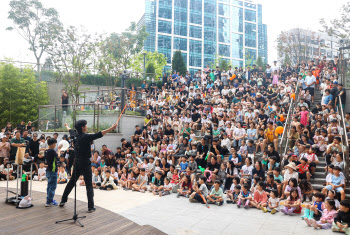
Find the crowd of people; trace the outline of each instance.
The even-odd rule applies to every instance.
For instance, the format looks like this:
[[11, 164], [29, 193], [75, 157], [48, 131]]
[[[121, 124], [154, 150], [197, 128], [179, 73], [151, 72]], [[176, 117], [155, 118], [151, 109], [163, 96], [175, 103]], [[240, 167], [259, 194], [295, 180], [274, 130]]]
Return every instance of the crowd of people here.
[[[143, 111], [146, 115], [143, 125], [136, 125], [134, 135], [122, 139], [120, 146], [114, 152], [104, 144], [101, 151], [93, 150], [91, 161], [93, 187], [103, 190], [120, 189], [138, 191], [144, 193], [149, 191], [158, 196], [164, 196], [174, 193], [179, 197], [186, 197], [190, 201], [221, 206], [225, 204], [236, 204], [238, 208], [256, 208], [265, 213], [290, 215], [304, 213], [301, 217], [308, 225], [318, 229], [332, 229], [350, 234], [350, 202], [345, 199], [346, 178], [345, 174], [344, 152], [349, 151], [342, 137], [350, 132], [350, 113], [345, 114], [346, 129], [342, 128], [338, 111], [340, 102], [345, 109], [346, 99], [346, 91], [338, 81], [337, 70], [337, 60], [328, 60], [324, 58], [313, 61], [303, 61], [294, 67], [275, 64], [264, 69], [255, 65], [250, 68], [231, 68], [224, 70], [206, 68], [197, 72], [193, 77], [188, 73], [182, 75], [175, 71], [170, 75], [164, 75], [162, 89], [144, 82], [140, 88], [131, 88], [142, 94], [142, 101], [135, 102], [132, 108]], [[11, 172], [10, 177], [14, 178], [13, 170], [5, 164], [14, 158], [17, 147], [26, 146], [27, 152], [26, 157], [33, 157], [36, 164], [35, 175], [37, 180], [45, 180], [45, 151], [48, 147], [46, 142], [47, 136], [38, 136], [32, 126], [13, 129], [9, 123], [6, 128], [2, 129], [0, 148], [0, 160], [5, 163], [0, 166], [1, 178], [6, 179], [7, 171]], [[71, 173], [73, 147], [64, 152], [59, 152], [59, 176], [58, 183], [66, 183]], [[288, 136], [288, 152], [284, 155], [279, 153], [281, 137], [291, 101], [298, 98], [293, 114], [290, 131], [284, 133]], [[320, 90], [322, 97], [321, 102], [315, 104], [315, 90]], [[320, 178], [324, 178], [321, 187], [313, 183], [314, 178]], [[79, 185], [85, 185], [84, 178], [80, 177]], [[326, 164], [321, 166], [320, 159], [325, 159]], [[58, 139], [58, 134], [54, 134], [53, 138]], [[68, 135], [61, 138], [69, 140]]]

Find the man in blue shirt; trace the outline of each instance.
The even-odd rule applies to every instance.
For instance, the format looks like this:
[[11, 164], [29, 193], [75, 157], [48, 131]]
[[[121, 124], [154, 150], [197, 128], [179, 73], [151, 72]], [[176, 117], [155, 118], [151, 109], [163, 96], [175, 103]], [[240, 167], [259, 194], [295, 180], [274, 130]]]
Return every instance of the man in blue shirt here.
[[328, 89], [325, 90], [326, 95], [323, 101], [323, 104], [326, 105], [331, 105], [332, 103], [333, 97], [330, 93], [330, 90]]

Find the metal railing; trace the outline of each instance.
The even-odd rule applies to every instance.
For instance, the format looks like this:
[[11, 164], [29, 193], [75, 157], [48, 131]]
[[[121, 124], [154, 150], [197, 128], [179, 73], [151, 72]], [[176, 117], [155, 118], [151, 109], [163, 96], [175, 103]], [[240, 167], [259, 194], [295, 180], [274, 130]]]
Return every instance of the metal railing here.
[[290, 132], [291, 127], [292, 115], [295, 111], [295, 103], [296, 105], [299, 99], [299, 82], [296, 87], [295, 94], [295, 101], [292, 97], [291, 100], [291, 102], [289, 107], [287, 116], [283, 131], [278, 148], [279, 151], [278, 151], [281, 156], [284, 156], [287, 151], [289, 143], [289, 138], [288, 136]]
[[[45, 105], [39, 106], [38, 111], [38, 130], [42, 131], [57, 132], [62, 131], [66, 131], [65, 124], [66, 122], [72, 129], [74, 126], [76, 121], [82, 119], [87, 120], [88, 130], [95, 132], [106, 129], [116, 122], [119, 116], [122, 109], [119, 102], [110, 105], [97, 103], [76, 104], [58, 105]], [[145, 116], [146, 112], [144, 107], [137, 108], [130, 109], [132, 108], [127, 108], [124, 114], [128, 115]], [[115, 132], [119, 133], [119, 125]]]
[[343, 131], [341, 135], [341, 142], [345, 148], [345, 151], [343, 151], [344, 155], [343, 155], [344, 157], [343, 162], [344, 160], [344, 164], [345, 176], [348, 183], [350, 178], [349, 173], [349, 144], [348, 139], [346, 126], [345, 122], [344, 113], [340, 96], [338, 96], [339, 103], [338, 112], [341, 118], [338, 122], [339, 126], [343, 129]]

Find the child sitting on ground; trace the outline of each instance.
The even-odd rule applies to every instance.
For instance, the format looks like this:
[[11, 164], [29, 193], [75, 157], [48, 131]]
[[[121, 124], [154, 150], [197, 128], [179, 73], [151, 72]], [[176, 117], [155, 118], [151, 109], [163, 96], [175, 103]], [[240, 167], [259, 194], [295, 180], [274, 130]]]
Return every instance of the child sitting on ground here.
[[309, 204], [305, 206], [304, 213], [304, 215], [300, 217], [303, 219], [307, 218], [310, 220], [314, 219], [314, 215], [316, 217], [320, 217], [322, 214], [323, 209], [324, 211], [325, 205], [324, 203], [325, 195], [319, 192], [314, 195], [315, 199], [315, 201], [313, 204]]
[[42, 181], [47, 179], [46, 174], [46, 168], [44, 166], [44, 162], [41, 162], [40, 164], [40, 168], [38, 170], [38, 175], [36, 176], [34, 176], [33, 180], [36, 181]]
[[253, 198], [249, 203], [251, 207], [256, 207], [254, 208], [260, 209], [265, 212], [267, 212], [267, 207], [266, 209], [267, 203], [267, 195], [265, 191], [263, 189], [265, 188], [265, 184], [263, 181], [259, 181], [257, 185], [255, 193]]
[[247, 209], [249, 208], [249, 203], [252, 198], [252, 197], [249, 190], [249, 185], [247, 184], [243, 184], [242, 187], [242, 189], [238, 198], [239, 199], [237, 203], [237, 207], [240, 208], [242, 204], [244, 204], [244, 208]]
[[155, 179], [153, 183], [150, 183], [149, 190], [151, 193], [152, 191], [155, 196], [158, 192], [158, 190], [161, 190], [164, 184], [162, 177], [162, 173], [159, 171], [158, 170], [155, 174]]
[[292, 188], [291, 192], [290, 190], [290, 195], [284, 203], [284, 208], [280, 210], [286, 215], [292, 215], [293, 211], [298, 212], [301, 210], [301, 202], [299, 194], [297, 189], [296, 188]]
[[316, 229], [320, 228], [323, 229], [330, 229], [332, 226], [333, 221], [338, 212], [336, 210], [335, 201], [331, 199], [327, 199], [325, 203], [325, 207], [322, 213], [322, 216], [319, 221], [317, 221], [314, 219], [309, 220], [309, 219], [305, 217], [304, 220], [308, 225], [308, 226], [312, 226]]
[[205, 199], [208, 195], [208, 189], [205, 183], [207, 179], [205, 176], [201, 176], [199, 179], [199, 188], [196, 182], [195, 183], [193, 188], [194, 192], [190, 195], [189, 201], [192, 202], [196, 202], [205, 203], [206, 201]]
[[265, 209], [262, 211], [267, 212], [271, 212], [269, 213], [274, 214], [279, 211], [279, 204], [278, 191], [274, 189], [270, 192], [270, 196], [268, 200], [268, 206], [266, 211]]
[[127, 177], [126, 183], [124, 189], [125, 190], [130, 190], [132, 185], [136, 183], [135, 174], [133, 170], [132, 169], [128, 175], [128, 179]]
[[66, 170], [65, 172], [65, 168], [62, 166], [60, 166], [59, 169], [59, 173], [57, 181], [58, 184], [63, 184], [67, 183], [68, 176]]
[[208, 201], [208, 203], [214, 204], [214, 203], [219, 206], [221, 206], [223, 203], [223, 192], [221, 187], [219, 186], [221, 185], [220, 180], [215, 180], [214, 184], [214, 188], [212, 189], [210, 193], [207, 197]]
[[140, 173], [136, 180], [136, 183], [132, 185], [132, 190], [139, 191], [142, 193], [144, 193], [147, 188], [148, 177], [147, 176], [145, 172], [145, 169], [143, 168], [141, 168]]
[[114, 179], [111, 174], [110, 170], [106, 170], [105, 173], [106, 176], [102, 184], [101, 185], [100, 190], [109, 190], [116, 189], [117, 187], [115, 183], [114, 184]]
[[95, 168], [94, 173], [92, 177], [92, 184], [93, 188], [96, 188], [101, 186], [101, 177], [100, 177], [98, 169], [96, 169]]
[[229, 204], [231, 203], [233, 204], [237, 203], [239, 199], [238, 198], [240, 194], [241, 188], [241, 186], [240, 185], [236, 185], [234, 188], [233, 192], [229, 194], [228, 192], [227, 194], [227, 198], [229, 198], [225, 201]]
[[346, 235], [350, 234], [350, 227], [349, 229], [350, 222], [350, 202], [347, 200], [342, 200], [340, 203], [340, 209], [332, 224], [332, 231], [335, 232], [342, 232], [348, 234]]
[[167, 195], [170, 195], [172, 190], [172, 184], [170, 183], [170, 179], [167, 177], [165, 177], [164, 180], [164, 186], [160, 186], [158, 189], [159, 193], [159, 197]]
[[192, 184], [190, 176], [186, 175], [180, 181], [180, 188], [176, 191], [178, 192], [177, 197], [178, 199], [180, 196], [184, 196], [188, 198], [189, 196], [192, 192]]

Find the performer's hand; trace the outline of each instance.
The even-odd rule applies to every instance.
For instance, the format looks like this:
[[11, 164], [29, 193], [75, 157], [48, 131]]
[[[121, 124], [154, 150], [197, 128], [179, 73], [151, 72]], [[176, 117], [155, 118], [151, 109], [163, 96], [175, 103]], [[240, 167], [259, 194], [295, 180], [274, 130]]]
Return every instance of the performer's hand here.
[[113, 124], [111, 128], [113, 129], [111, 130], [115, 130], [117, 128], [118, 124], [116, 123], [114, 124]]

